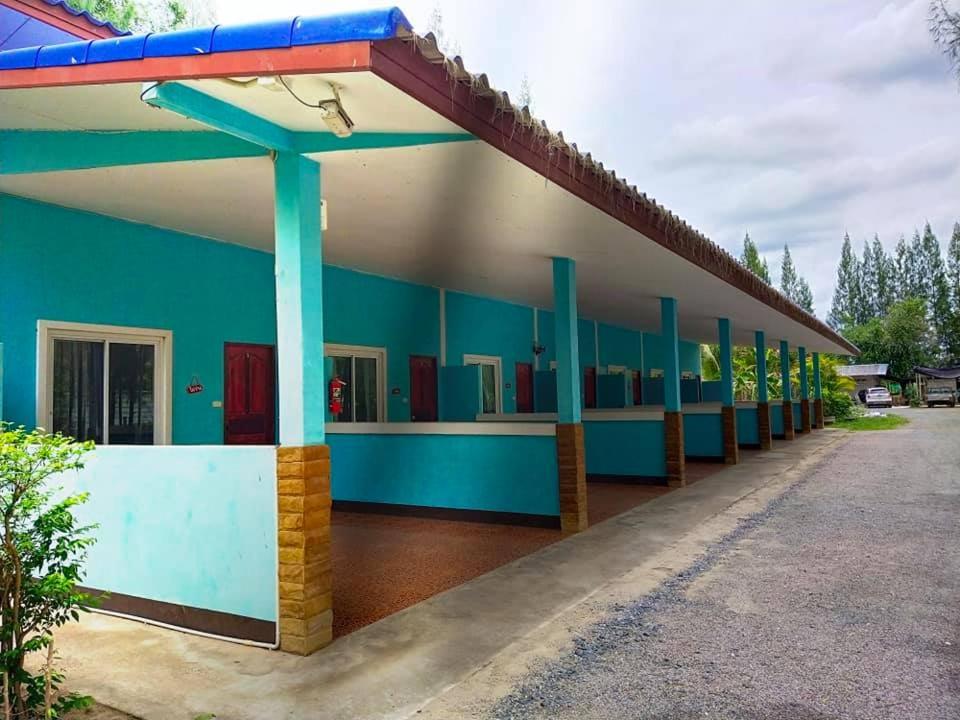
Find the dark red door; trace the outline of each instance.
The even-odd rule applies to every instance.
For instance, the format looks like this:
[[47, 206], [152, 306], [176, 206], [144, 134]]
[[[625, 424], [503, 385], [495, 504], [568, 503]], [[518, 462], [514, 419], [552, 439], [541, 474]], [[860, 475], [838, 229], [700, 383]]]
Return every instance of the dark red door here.
[[410, 356], [410, 403], [411, 421], [424, 422], [434, 422], [438, 421], [437, 380], [437, 361], [435, 357], [429, 356]]
[[274, 444], [275, 381], [274, 360], [274, 347], [265, 345], [225, 343], [224, 444]]
[[633, 405], [642, 405], [642, 384], [640, 371], [632, 371], [632, 385]]
[[586, 408], [596, 408], [597, 404], [596, 399], [596, 367], [585, 367], [584, 372], [584, 399]]
[[524, 363], [518, 362], [516, 365], [516, 408], [518, 413], [531, 413], [534, 411], [532, 377], [533, 379], [533, 365], [530, 363]]

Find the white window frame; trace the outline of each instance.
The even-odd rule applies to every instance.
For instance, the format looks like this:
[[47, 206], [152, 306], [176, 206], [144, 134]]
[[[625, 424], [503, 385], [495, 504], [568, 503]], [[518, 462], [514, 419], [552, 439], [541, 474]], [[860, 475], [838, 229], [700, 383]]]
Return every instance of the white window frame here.
[[[172, 371], [173, 333], [169, 330], [83, 323], [39, 320], [37, 327], [37, 424], [52, 429], [53, 397], [53, 340], [74, 340], [94, 342], [153, 345], [155, 349], [154, 376], [154, 445], [169, 445], [172, 441]], [[104, 401], [103, 445], [109, 445], [109, 403]], [[109, 378], [109, 348], [105, 347], [104, 370], [105, 378]], [[109, 392], [109, 382], [104, 382], [104, 393]]]
[[[496, 412], [492, 414], [503, 414], [503, 391], [502, 368], [502, 358], [498, 356], [471, 354], [464, 354], [463, 359], [463, 365], [493, 365], [495, 373], [496, 397]], [[482, 415], [483, 399], [482, 376], [481, 374], [480, 397], [480, 407]]]
[[[387, 391], [387, 350], [383, 347], [326, 343], [324, 347], [324, 357], [354, 357], [371, 358], [377, 360], [377, 417], [376, 422], [383, 422], [386, 415]], [[356, 409], [355, 382], [351, 382], [349, 389], [351, 393], [351, 407]]]

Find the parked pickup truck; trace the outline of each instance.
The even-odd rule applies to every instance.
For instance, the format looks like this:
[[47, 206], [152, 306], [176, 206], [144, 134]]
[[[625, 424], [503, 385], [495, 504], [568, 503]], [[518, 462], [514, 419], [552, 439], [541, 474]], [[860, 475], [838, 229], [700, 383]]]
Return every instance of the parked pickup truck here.
[[868, 408], [877, 407], [881, 407], [892, 408], [893, 404], [892, 397], [888, 389], [883, 387], [875, 387], [867, 390], [865, 397], [865, 403]]
[[957, 401], [957, 396], [955, 391], [948, 387], [931, 387], [926, 391], [925, 402], [930, 409], [936, 405], [945, 405], [951, 407], [956, 407]]

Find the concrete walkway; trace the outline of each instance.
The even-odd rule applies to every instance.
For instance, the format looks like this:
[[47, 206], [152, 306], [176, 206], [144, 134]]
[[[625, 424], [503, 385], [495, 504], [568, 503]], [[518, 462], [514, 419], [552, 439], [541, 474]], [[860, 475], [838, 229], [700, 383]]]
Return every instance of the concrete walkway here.
[[779, 442], [771, 453], [746, 453], [744, 462], [653, 501], [346, 636], [313, 657], [301, 658], [207, 639], [95, 614], [59, 632], [57, 644], [71, 689], [93, 695], [97, 701], [149, 720], [191, 719], [202, 713], [214, 713], [220, 718], [405, 718], [460, 682], [548, 622], [693, 533], [700, 545], [712, 539], [704, 536], [704, 524], [745, 497], [821, 455], [827, 447], [847, 437], [843, 432], [821, 431], [791, 443]]

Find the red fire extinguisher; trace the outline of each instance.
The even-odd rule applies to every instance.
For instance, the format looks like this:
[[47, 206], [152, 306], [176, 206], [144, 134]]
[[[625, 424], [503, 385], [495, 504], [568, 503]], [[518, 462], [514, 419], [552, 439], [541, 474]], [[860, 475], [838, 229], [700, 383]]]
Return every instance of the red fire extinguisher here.
[[336, 376], [329, 381], [328, 390], [329, 410], [334, 415], [339, 415], [343, 408], [343, 390], [348, 384]]

